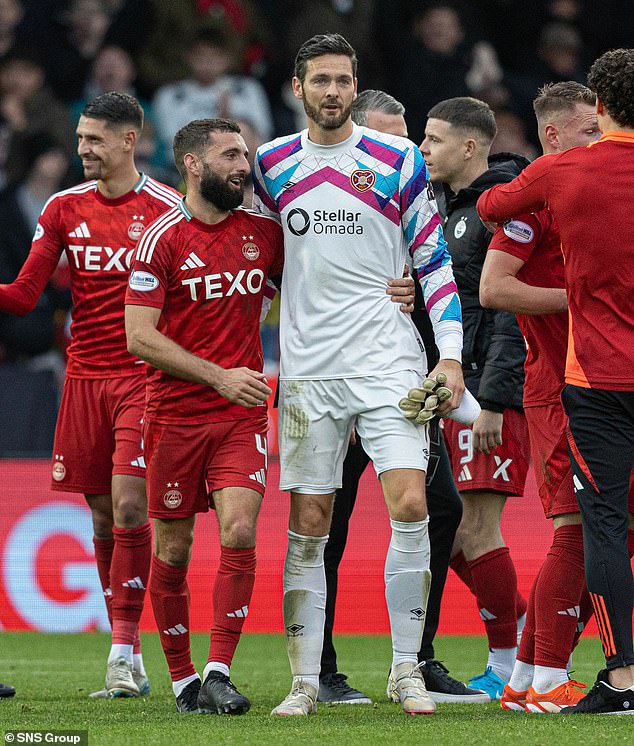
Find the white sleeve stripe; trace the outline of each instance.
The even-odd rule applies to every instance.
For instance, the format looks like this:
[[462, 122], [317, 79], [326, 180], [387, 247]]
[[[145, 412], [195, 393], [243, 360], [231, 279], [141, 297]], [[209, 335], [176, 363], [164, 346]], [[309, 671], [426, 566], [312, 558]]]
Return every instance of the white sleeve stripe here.
[[146, 184], [143, 189], [145, 191], [152, 196], [170, 206], [174, 206], [180, 199], [175, 198], [173, 195], [169, 195], [165, 194], [153, 189], [153, 188]]
[[261, 218], [272, 221], [279, 225], [280, 225], [280, 219], [270, 215], [262, 214], [264, 213], [259, 213], [252, 209], [243, 207], [236, 208], [247, 213], [251, 216], [257, 218]]
[[96, 187], [96, 181], [93, 180], [58, 192], [52, 195], [46, 202], [42, 211], [43, 212], [54, 199], [69, 194], [82, 194], [91, 191], [95, 191]]
[[153, 251], [156, 241], [152, 242], [157, 234], [161, 234], [168, 228], [185, 216], [178, 210], [172, 209], [163, 215], [152, 225], [145, 232], [141, 238], [137, 249], [136, 260], [150, 263]]
[[176, 203], [182, 199], [182, 195], [173, 191], [165, 185], [149, 177], [148, 180], [144, 186], [145, 188], [152, 187], [155, 191], [163, 194], [167, 196], [171, 199]]

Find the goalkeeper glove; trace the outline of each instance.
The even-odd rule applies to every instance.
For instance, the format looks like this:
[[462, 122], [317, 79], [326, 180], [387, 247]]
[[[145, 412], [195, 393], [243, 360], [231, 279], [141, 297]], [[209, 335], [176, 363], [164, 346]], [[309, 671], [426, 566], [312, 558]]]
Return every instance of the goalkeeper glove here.
[[401, 399], [398, 406], [403, 412], [405, 417], [413, 420], [419, 424], [423, 424], [434, 418], [436, 410], [441, 403], [451, 398], [451, 390], [446, 387], [447, 377], [445, 373], [440, 372], [433, 378], [426, 378], [420, 388], [410, 389], [407, 396]]

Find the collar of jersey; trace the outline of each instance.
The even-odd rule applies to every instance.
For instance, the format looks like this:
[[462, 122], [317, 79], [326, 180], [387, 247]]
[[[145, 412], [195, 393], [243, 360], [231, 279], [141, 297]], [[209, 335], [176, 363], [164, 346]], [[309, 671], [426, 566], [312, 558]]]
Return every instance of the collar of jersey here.
[[193, 215], [185, 203], [185, 198], [183, 197], [176, 207], [183, 213], [187, 221], [196, 227], [206, 232], [213, 232], [223, 230], [228, 225], [228, 221], [233, 217], [234, 213], [230, 211], [228, 217], [219, 222], [212, 224], [205, 223], [194, 216]]
[[97, 199], [105, 204], [116, 206], [126, 202], [139, 194], [145, 185], [148, 179], [147, 175], [141, 173], [140, 178], [131, 190], [116, 198], [108, 198], [99, 191], [97, 181], [95, 181], [95, 192]]
[[302, 131], [301, 136], [302, 147], [307, 151], [324, 156], [333, 156], [337, 155], [351, 147], [356, 145], [361, 139], [363, 132], [362, 128], [353, 123], [353, 132], [346, 140], [332, 145], [323, 145], [312, 142], [308, 137], [308, 129]]
[[612, 131], [609, 131], [603, 134], [599, 140], [590, 144], [591, 146], [601, 142], [610, 141], [628, 142], [634, 144], [634, 131], [630, 130], [616, 130]]

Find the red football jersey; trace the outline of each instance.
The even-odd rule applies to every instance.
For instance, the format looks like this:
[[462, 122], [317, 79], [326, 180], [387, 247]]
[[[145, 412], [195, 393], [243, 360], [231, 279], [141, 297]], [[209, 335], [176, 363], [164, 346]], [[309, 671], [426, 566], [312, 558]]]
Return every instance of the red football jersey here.
[[[283, 246], [282, 229], [274, 219], [243, 209], [234, 210], [225, 220], [211, 226], [193, 217], [183, 200], [179, 205], [162, 216], [146, 231], [136, 251], [126, 298], [127, 304], [148, 306], [161, 309], [158, 330], [190, 352], [227, 369], [244, 366], [262, 372], [263, 357], [259, 328], [259, 321], [267, 278], [281, 274], [283, 266]], [[213, 420], [241, 419], [248, 416], [261, 416], [262, 408], [248, 409], [224, 399], [213, 388], [171, 376], [161, 370], [148, 367], [148, 377], [145, 419], [165, 424], [201, 423]]]
[[72, 340], [68, 350], [67, 376], [78, 378], [107, 378], [139, 374], [140, 361], [128, 353], [124, 324], [124, 302], [133, 251], [146, 226], [161, 214], [179, 202], [182, 196], [175, 190], [143, 175], [132, 191], [115, 199], [107, 199], [97, 190], [97, 181], [90, 181], [53, 195], [44, 207], [35, 232], [29, 257], [15, 282], [0, 288], [0, 310], [18, 313], [39, 297], [62, 255], [66, 251], [70, 272], [73, 303], [71, 333]]
[[496, 186], [482, 194], [478, 201], [478, 210], [483, 220], [500, 223], [516, 215], [548, 207], [559, 227], [565, 264], [564, 269], [570, 319], [565, 381], [576, 386], [613, 390], [632, 390], [634, 386], [634, 313], [632, 303], [634, 295], [634, 228], [628, 196], [634, 192], [634, 132], [615, 131], [605, 133], [600, 140], [589, 145], [538, 158], [510, 183]]
[[[489, 250], [503, 251], [525, 262], [516, 277], [530, 286], [564, 288], [564, 265], [559, 231], [549, 211], [544, 209], [536, 213], [523, 215], [506, 222], [497, 229], [489, 246]], [[516, 315], [527, 345], [527, 354], [525, 364], [524, 407], [537, 406], [559, 401], [564, 380], [568, 331], [568, 314], [564, 313], [537, 315]]]

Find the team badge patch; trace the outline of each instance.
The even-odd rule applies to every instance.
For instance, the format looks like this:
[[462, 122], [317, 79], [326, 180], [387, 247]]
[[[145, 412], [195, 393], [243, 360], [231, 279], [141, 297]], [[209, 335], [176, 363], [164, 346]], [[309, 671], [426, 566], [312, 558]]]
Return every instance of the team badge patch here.
[[454, 235], [456, 239], [460, 239], [465, 233], [467, 228], [467, 217], [462, 215], [455, 227], [454, 231]]
[[44, 236], [44, 229], [40, 223], [38, 223], [35, 230], [33, 238], [33, 242], [38, 240]]
[[529, 243], [533, 240], [534, 234], [533, 228], [525, 222], [518, 220], [509, 220], [503, 224], [503, 230], [506, 236], [520, 243]]
[[60, 459], [64, 457], [55, 456], [56, 459], [52, 467], [52, 476], [53, 480], [57, 482], [61, 482], [65, 478], [66, 474], [66, 468]]
[[133, 241], [138, 241], [142, 234], [145, 228], [143, 221], [145, 217], [142, 215], [133, 215], [133, 222], [129, 225], [128, 230], [128, 237]]
[[163, 499], [164, 503], [167, 508], [174, 509], [178, 508], [182, 502], [182, 495], [179, 490], [174, 489], [170, 489], [164, 494]]
[[358, 169], [351, 174], [350, 181], [353, 188], [360, 192], [364, 192], [372, 188], [376, 181], [376, 175], [372, 170], [366, 169]]
[[247, 236], [243, 234], [242, 238], [245, 242], [242, 248], [242, 252], [244, 257], [250, 261], [255, 261], [259, 258], [260, 254], [260, 250], [258, 246], [253, 241], [253, 236], [251, 235]]
[[133, 272], [130, 277], [129, 284], [130, 288], [137, 291], [147, 292], [156, 289], [159, 285], [159, 280], [155, 276], [148, 272], [138, 270]]

